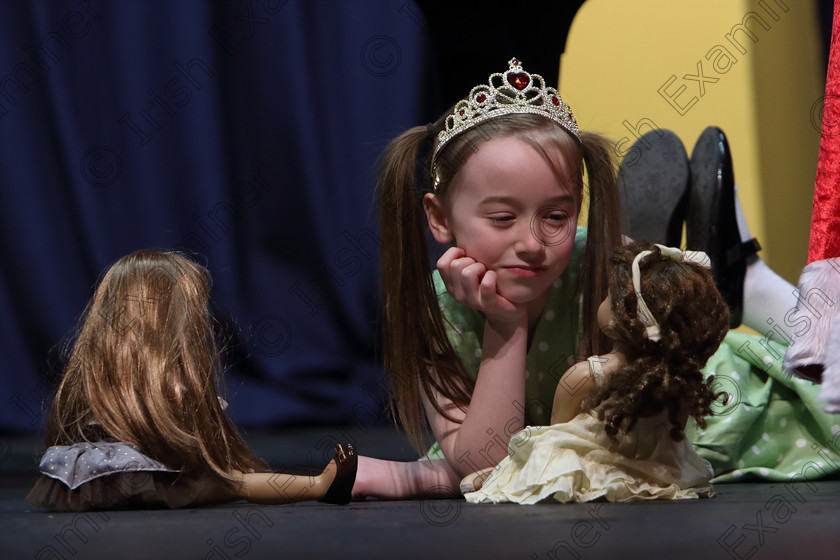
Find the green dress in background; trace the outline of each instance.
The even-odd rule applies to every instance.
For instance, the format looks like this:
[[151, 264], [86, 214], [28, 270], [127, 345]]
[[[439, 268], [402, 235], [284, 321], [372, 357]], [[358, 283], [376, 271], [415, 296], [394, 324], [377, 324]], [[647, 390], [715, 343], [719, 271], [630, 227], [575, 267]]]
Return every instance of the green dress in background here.
[[[742, 481], [752, 479], [779, 481], [822, 478], [840, 472], [840, 415], [826, 414], [817, 398], [819, 388], [808, 381], [790, 376], [781, 366], [786, 346], [775, 341], [731, 330], [703, 370], [708, 375], [715, 374], [715, 389], [730, 394], [729, 403], [715, 405], [715, 414], [707, 418], [707, 427], [703, 430], [691, 420], [685, 432], [699, 454], [711, 463], [715, 473], [714, 482]], [[544, 312], [535, 329], [526, 358], [526, 402], [521, 404], [525, 412], [525, 425], [548, 425], [555, 392], [559, 380], [568, 367], [586, 358], [577, 356], [581, 327], [581, 302], [575, 288], [585, 246], [586, 230], [578, 227], [572, 258], [566, 270], [551, 288]], [[450, 340], [471, 376], [477, 376], [480, 363], [484, 318], [480, 311], [458, 304], [447, 291], [436, 271], [434, 281]], [[443, 458], [439, 445], [435, 444], [426, 456], [431, 459]]]

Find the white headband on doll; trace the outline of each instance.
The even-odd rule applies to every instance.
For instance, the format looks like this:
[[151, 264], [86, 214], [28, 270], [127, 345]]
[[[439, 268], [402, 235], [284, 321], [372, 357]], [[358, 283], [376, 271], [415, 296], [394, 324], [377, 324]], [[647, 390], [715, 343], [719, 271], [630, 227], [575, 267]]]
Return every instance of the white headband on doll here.
[[[655, 341], [660, 340], [660, 327], [644, 300], [641, 293], [640, 284], [640, 261], [646, 256], [654, 252], [651, 250], [645, 250], [636, 255], [632, 264], [632, 274], [633, 284], [637, 300], [637, 310], [638, 318], [646, 328], [645, 332], [648, 339]], [[685, 261], [694, 263], [707, 269], [711, 268], [709, 256], [703, 251], [683, 251], [677, 248], [656, 244], [662, 255], [672, 260], [679, 262]]]

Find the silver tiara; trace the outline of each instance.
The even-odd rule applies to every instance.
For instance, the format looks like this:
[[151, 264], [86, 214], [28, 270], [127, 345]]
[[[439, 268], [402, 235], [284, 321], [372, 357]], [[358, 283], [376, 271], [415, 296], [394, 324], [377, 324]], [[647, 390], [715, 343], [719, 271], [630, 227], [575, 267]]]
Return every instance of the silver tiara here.
[[543, 116], [555, 122], [577, 138], [579, 134], [578, 126], [570, 108], [563, 100], [554, 88], [546, 87], [544, 79], [539, 74], [531, 74], [523, 70], [521, 63], [518, 59], [514, 58], [509, 61], [508, 72], [491, 74], [487, 84], [482, 84], [473, 88], [468, 96], [457, 103], [452, 113], [447, 116], [443, 130], [437, 136], [431, 160], [431, 173], [436, 187], [440, 180], [437, 170], [437, 158], [440, 152], [447, 143], [460, 134], [479, 124], [492, 119], [511, 114], [535, 114]]

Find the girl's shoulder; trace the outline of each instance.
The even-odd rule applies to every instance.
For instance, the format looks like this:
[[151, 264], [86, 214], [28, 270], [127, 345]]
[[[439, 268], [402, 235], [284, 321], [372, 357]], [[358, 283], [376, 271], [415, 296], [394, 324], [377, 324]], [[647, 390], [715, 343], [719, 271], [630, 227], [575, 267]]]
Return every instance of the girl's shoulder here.
[[575, 247], [576, 249], [582, 246], [584, 246], [587, 238], [587, 228], [582, 226], [576, 226], [575, 235]]
[[585, 227], [577, 226], [574, 235], [574, 239], [571, 256], [568, 264], [560, 277], [561, 283], [565, 285], [573, 286], [577, 286], [577, 280], [582, 268], [586, 254], [587, 236], [587, 230]]

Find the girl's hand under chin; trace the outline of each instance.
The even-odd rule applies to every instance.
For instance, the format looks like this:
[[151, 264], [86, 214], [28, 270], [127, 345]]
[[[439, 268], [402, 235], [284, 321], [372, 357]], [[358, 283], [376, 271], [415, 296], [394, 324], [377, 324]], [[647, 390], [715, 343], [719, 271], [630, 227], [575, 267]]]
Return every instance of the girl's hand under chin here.
[[483, 312], [488, 321], [494, 324], [515, 323], [526, 317], [528, 305], [512, 303], [497, 292], [497, 275], [495, 271], [488, 270], [485, 265], [467, 256], [463, 249], [456, 247], [451, 247], [440, 258], [437, 263], [437, 268], [448, 291], [458, 302]]

